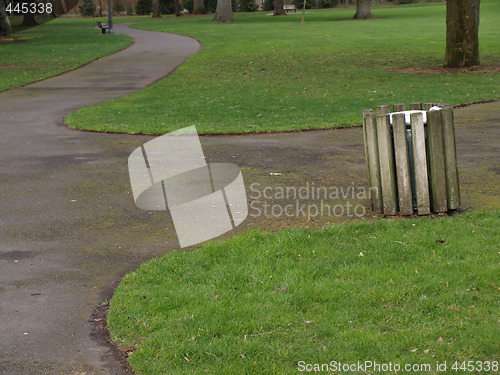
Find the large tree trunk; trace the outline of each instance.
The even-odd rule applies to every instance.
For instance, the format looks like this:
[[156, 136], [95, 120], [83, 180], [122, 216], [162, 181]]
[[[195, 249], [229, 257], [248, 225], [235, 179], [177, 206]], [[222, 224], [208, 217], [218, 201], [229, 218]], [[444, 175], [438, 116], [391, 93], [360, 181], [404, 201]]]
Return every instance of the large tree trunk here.
[[448, 67], [452, 68], [459, 67], [468, 67], [480, 64], [479, 55], [479, 41], [478, 37], [480, 0], [448, 0], [446, 6], [446, 49], [444, 63], [444, 67]]
[[23, 17], [23, 21], [21, 25], [22, 26], [36, 26], [38, 25], [37, 21], [36, 23], [35, 14], [29, 13], [25, 13]]
[[159, 0], [152, 0], [152, 18], [161, 18], [161, 16], [159, 6]]
[[356, 7], [356, 12], [353, 18], [356, 19], [369, 19], [374, 18], [370, 10], [371, 0], [357, 0]]
[[273, 15], [276, 16], [282, 15], [286, 15], [284, 8], [283, 0], [274, 0], [274, 11]]
[[217, 0], [217, 4], [216, 11], [215, 15], [213, 19], [213, 22], [234, 22], [233, 13], [231, 4], [231, 0]]
[[205, 7], [204, 0], [194, 0], [193, 7], [193, 14], [206, 14], [207, 12], [206, 8]]
[[5, 12], [6, 5], [6, 1], [4, 0], [0, 0], [0, 36], [10, 36], [11, 32], [11, 27], [7, 17], [6, 10]]

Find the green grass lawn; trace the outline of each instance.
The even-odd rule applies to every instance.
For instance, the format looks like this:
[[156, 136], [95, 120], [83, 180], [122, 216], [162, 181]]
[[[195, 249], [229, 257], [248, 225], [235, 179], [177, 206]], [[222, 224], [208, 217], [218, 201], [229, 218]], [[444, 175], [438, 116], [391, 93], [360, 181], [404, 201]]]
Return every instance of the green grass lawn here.
[[[500, 210], [445, 218], [377, 220], [370, 223], [354, 223], [329, 227], [318, 230], [288, 230], [275, 233], [249, 232], [225, 241], [213, 242], [191, 252], [175, 253], [150, 261], [125, 277], [110, 303], [108, 321], [113, 338], [129, 355], [129, 361], [137, 374], [297, 374], [298, 362], [315, 363], [370, 361], [405, 364], [433, 364], [447, 362], [450, 367], [456, 361], [498, 361], [499, 346], [498, 305], [499, 286], [498, 273]], [[447, 371], [451, 374], [468, 372]]]
[[[283, 131], [356, 125], [361, 124], [361, 110], [395, 102], [445, 102], [455, 105], [500, 98], [498, 90], [500, 83], [499, 74], [462, 72], [444, 73], [437, 68], [442, 64], [445, 48], [445, 5], [406, 7], [374, 7], [373, 12], [377, 19], [365, 21], [341, 20], [352, 17], [355, 9], [326, 11], [306, 15], [306, 24], [300, 25], [300, 14], [274, 18], [261, 13], [235, 14], [236, 24], [213, 24], [210, 17], [169, 17], [135, 26], [144, 29], [172, 32], [195, 37], [204, 45], [202, 51], [191, 58], [169, 77], [150, 87], [128, 96], [79, 111], [65, 119], [70, 127], [100, 131], [160, 134], [194, 124], [200, 133], [237, 133]], [[483, 1], [481, 5], [480, 50], [483, 65], [500, 65], [500, 29], [498, 25], [499, 1]], [[427, 74], [406, 74], [422, 67], [429, 68]]]
[[13, 34], [11, 38], [5, 39], [0, 39], [0, 91], [28, 84], [74, 69], [105, 55], [115, 52], [129, 45], [131, 41], [129, 37], [122, 35], [101, 35], [99, 30], [94, 29], [96, 18], [59, 18], [48, 23]]

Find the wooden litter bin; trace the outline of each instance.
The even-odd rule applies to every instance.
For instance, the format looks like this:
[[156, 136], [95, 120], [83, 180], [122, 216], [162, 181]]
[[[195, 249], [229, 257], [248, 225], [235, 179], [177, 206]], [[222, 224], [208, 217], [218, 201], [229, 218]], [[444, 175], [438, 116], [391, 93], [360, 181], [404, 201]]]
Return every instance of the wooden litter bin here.
[[419, 215], [444, 212], [457, 209], [460, 204], [460, 195], [456, 155], [453, 109], [450, 105], [430, 103], [411, 103], [407, 112], [404, 104], [393, 104], [391, 113], [389, 105], [378, 106], [376, 113], [371, 110], [363, 110], [363, 130], [372, 208], [374, 212], [390, 215], [411, 215], [415, 212]]

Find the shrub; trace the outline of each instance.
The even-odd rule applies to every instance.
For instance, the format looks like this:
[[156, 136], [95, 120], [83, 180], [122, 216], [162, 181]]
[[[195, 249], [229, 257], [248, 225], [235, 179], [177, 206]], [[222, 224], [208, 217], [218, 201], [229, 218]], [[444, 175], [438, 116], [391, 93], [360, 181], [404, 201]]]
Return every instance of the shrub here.
[[94, 16], [96, 11], [96, 8], [94, 4], [93, 0], [83, 0], [82, 4], [79, 7], [79, 11], [82, 16]]
[[185, 7], [183, 8], [188, 10], [191, 15], [193, 12], [194, 5], [194, 1], [192, 0], [184, 0], [184, 4], [182, 5]]
[[339, 0], [319, 0], [318, 3], [318, 7], [322, 9], [325, 8], [330, 8], [337, 7], [339, 3]]
[[268, 11], [273, 11], [274, 9], [274, 0], [264, 0], [263, 9], [263, 10]]
[[136, 14], [141, 15], [146, 15], [152, 13], [152, 1], [150, 0], [138, 0], [136, 7], [136, 11], [135, 9]]
[[257, 5], [255, 1], [253, 0], [240, 0], [238, 1], [239, 5], [238, 10], [242, 12], [249, 12], [256, 11], [257, 9]]
[[[303, 9], [304, 4], [303, 0], [293, 0], [293, 6], [294, 4], [297, 9]], [[310, 9], [313, 8], [312, 0], [306, 0], [306, 9]]]
[[113, 5], [112, 9], [114, 14], [123, 14], [124, 10], [125, 12], [125, 7], [123, 3], [123, 0], [113, 0]]

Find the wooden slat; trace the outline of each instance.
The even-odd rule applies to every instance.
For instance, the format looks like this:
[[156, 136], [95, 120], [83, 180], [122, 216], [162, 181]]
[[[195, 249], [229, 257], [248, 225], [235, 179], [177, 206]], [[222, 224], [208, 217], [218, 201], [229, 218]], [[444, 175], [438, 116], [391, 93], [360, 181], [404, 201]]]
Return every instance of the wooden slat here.
[[412, 191], [411, 184], [409, 159], [406, 132], [405, 114], [397, 114], [392, 116], [395, 157], [397, 184], [398, 190], [399, 210], [401, 215], [412, 215], [413, 213]]
[[447, 200], [446, 181], [443, 136], [441, 120], [441, 111], [427, 111], [428, 148], [429, 170], [429, 182], [431, 197], [431, 208], [433, 212], [438, 213], [447, 211]]
[[443, 136], [446, 180], [447, 200], [448, 209], [453, 210], [458, 208], [460, 204], [460, 194], [458, 173], [456, 155], [456, 149], [454, 125], [453, 110], [452, 106], [447, 106], [441, 111], [441, 117]]
[[363, 122], [365, 137], [365, 151], [367, 156], [369, 185], [373, 211], [377, 213], [383, 213], [382, 192], [379, 160], [378, 141], [375, 116], [372, 112], [363, 112], [364, 118]]
[[378, 114], [385, 114], [390, 113], [390, 106], [388, 105], [381, 105], [377, 107], [377, 110]]
[[410, 103], [409, 107], [411, 111], [412, 110], [421, 110], [422, 108], [422, 103]]
[[[372, 185], [370, 169], [370, 165], [368, 149], [367, 129], [366, 128], [366, 116], [370, 114], [372, 111], [371, 109], [367, 109], [362, 111], [362, 124], [364, 141], [365, 155], [367, 167], [368, 183], [369, 187], [373, 186]], [[372, 211], [373, 209], [373, 203], [372, 205]]]
[[379, 156], [382, 193], [383, 210], [386, 215], [395, 215], [397, 212], [397, 202], [396, 179], [394, 155], [391, 132], [391, 128], [388, 115], [377, 114], [376, 118]]
[[415, 174], [415, 184], [417, 207], [417, 211], [418, 215], [426, 215], [430, 214], [430, 207], [429, 192], [428, 177], [427, 160], [425, 140], [425, 133], [422, 113], [414, 113], [410, 115], [412, 138], [413, 158]]
[[393, 104], [393, 112], [396, 112], [405, 111], [405, 104], [403, 103], [396, 103], [398, 104]]

